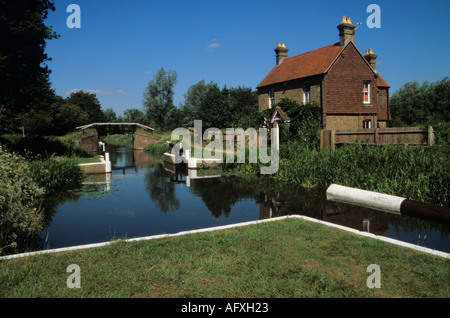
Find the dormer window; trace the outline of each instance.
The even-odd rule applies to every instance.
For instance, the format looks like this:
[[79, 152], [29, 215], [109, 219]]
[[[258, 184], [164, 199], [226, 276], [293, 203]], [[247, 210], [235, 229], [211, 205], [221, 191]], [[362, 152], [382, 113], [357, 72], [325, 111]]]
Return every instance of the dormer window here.
[[364, 104], [369, 104], [370, 102], [370, 81], [363, 81], [363, 100]]

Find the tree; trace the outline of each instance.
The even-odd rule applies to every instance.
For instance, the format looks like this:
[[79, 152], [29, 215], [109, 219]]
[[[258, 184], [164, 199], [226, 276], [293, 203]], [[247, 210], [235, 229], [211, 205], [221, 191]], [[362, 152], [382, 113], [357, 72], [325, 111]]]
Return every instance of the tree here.
[[207, 129], [212, 127], [217, 128], [221, 128], [230, 127], [229, 125], [231, 117], [231, 111], [229, 102], [228, 89], [225, 87], [221, 90], [218, 85], [218, 84], [214, 83], [208, 86], [207, 90], [204, 97], [202, 99], [199, 110], [200, 118], [202, 121], [203, 128]]
[[177, 73], [172, 70], [166, 71], [162, 67], [149, 83], [144, 93], [143, 105], [146, 112], [146, 115], [152, 125], [154, 125], [164, 131], [170, 129], [174, 124], [173, 119], [176, 114], [177, 110], [174, 104], [174, 92], [173, 88], [177, 80]]
[[197, 83], [190, 86], [187, 92], [184, 96], [185, 100], [183, 105], [181, 106], [181, 110], [183, 115], [182, 124], [184, 126], [193, 126], [195, 120], [200, 119], [200, 106], [209, 86], [213, 85], [212, 82], [210, 84], [206, 84], [204, 80], [202, 80]]
[[50, 70], [45, 62], [51, 60], [45, 53], [46, 41], [59, 37], [50, 27], [46, 26], [44, 22], [50, 10], [55, 11], [54, 2], [47, 0], [23, 0], [19, 1], [9, 0], [2, 0], [0, 4], [0, 34], [2, 34], [2, 44], [0, 48], [0, 126], [3, 131], [13, 131], [23, 124], [25, 114], [33, 110], [35, 114], [40, 114], [48, 118], [47, 110], [50, 105], [55, 94], [51, 87], [49, 80]]
[[111, 108], [107, 108], [107, 109], [103, 111], [105, 119], [105, 121], [109, 123], [113, 123], [117, 122], [117, 115], [113, 109]]
[[391, 126], [417, 125], [424, 124], [435, 124], [439, 122], [446, 122], [450, 121], [450, 81], [448, 76], [443, 79], [433, 83], [426, 81], [420, 86], [418, 81], [409, 82], [404, 84], [400, 89], [393, 93], [390, 99], [391, 114], [392, 118], [391, 122]]
[[146, 117], [144, 112], [136, 108], [132, 108], [124, 111], [123, 121], [130, 123], [134, 123], [147, 124], [148, 119]]
[[89, 122], [89, 117], [88, 113], [79, 106], [71, 103], [65, 102], [60, 106], [55, 114], [54, 118], [58, 128], [57, 132], [61, 135], [76, 130], [76, 127], [90, 123]]
[[219, 128], [245, 127], [254, 127], [258, 121], [258, 101], [256, 92], [253, 92], [251, 88], [243, 87], [229, 88], [225, 85], [221, 90], [216, 82], [206, 85], [206, 89], [200, 99], [200, 106], [197, 111], [198, 119], [202, 119], [204, 128], [214, 127]]
[[81, 91], [76, 91], [78, 92], [71, 93], [69, 97], [67, 97], [65, 101], [66, 103], [76, 105], [86, 112], [88, 116], [88, 121], [92, 123], [97, 122], [102, 122], [106, 121], [105, 115], [101, 108], [101, 105], [95, 94], [87, 92]]
[[232, 116], [231, 119], [231, 125], [237, 127], [246, 128], [250, 127], [257, 128], [259, 110], [258, 109], [258, 98], [257, 93], [250, 88], [240, 86], [236, 88], [232, 88], [229, 90], [230, 98], [230, 104]]

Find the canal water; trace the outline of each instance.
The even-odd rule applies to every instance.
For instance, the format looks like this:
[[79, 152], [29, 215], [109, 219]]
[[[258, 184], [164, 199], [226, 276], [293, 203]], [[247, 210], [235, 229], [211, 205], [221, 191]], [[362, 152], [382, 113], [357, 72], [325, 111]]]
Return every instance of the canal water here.
[[187, 171], [165, 163], [142, 151], [125, 148], [109, 148], [113, 170], [111, 174], [87, 176], [82, 186], [52, 200], [47, 208], [46, 226], [40, 236], [42, 249], [56, 248], [109, 241], [113, 240], [179, 232], [264, 219], [292, 214], [298, 214], [357, 229], [446, 252], [450, 252], [450, 225], [426, 220], [403, 216], [327, 201], [325, 190], [309, 190], [289, 184], [283, 184], [267, 178], [255, 178], [219, 177], [208, 174], [208, 170], [198, 172], [198, 175], [187, 175]]

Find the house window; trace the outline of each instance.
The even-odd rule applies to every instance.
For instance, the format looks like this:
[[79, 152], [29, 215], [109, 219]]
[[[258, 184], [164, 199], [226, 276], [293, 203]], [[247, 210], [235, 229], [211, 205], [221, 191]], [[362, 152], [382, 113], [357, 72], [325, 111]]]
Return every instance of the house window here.
[[306, 84], [304, 87], [304, 103], [307, 103], [311, 102], [311, 88], [310, 84]]
[[271, 106], [274, 105], [275, 101], [275, 93], [273, 89], [271, 90], [269, 90], [269, 109], [273, 107]]
[[363, 120], [363, 128], [366, 129], [371, 129], [371, 120]]
[[370, 103], [370, 81], [364, 81], [363, 84], [363, 102], [366, 104]]

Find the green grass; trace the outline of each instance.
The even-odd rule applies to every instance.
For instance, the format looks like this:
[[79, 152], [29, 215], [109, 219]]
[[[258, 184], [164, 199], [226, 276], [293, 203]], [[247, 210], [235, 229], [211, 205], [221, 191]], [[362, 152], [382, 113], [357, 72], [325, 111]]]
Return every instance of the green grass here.
[[113, 146], [120, 147], [125, 147], [132, 148], [133, 146], [133, 134], [129, 134], [125, 135], [121, 134], [118, 134], [114, 135], [110, 135], [101, 137], [101, 140], [106, 143]]
[[62, 137], [60, 138], [66, 139], [72, 142], [76, 140], [90, 136], [97, 133], [98, 132], [94, 129], [90, 128], [91, 129], [79, 130], [69, 133]]
[[[0, 297], [156, 297], [160, 298], [257, 297], [279, 298], [320, 297], [326, 298], [343, 297], [355, 298], [378, 297], [450, 297], [450, 260], [401, 247], [299, 219], [289, 219], [212, 232], [208, 232], [137, 242], [119, 242], [100, 248], [34, 256], [0, 262]], [[381, 288], [368, 289], [366, 282], [370, 274], [365, 271], [370, 264], [378, 264], [381, 270]], [[81, 271], [81, 288], [68, 289], [66, 282], [70, 274], [65, 271], [70, 264], [77, 264]]]

